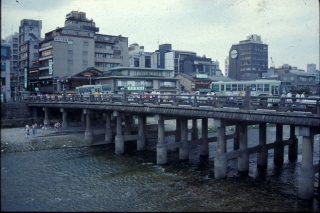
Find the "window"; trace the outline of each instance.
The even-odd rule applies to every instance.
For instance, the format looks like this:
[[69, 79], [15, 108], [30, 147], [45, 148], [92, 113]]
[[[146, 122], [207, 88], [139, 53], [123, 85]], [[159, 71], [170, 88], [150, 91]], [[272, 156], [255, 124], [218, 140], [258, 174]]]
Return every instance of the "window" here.
[[87, 51], [83, 51], [83, 55], [88, 55], [88, 52]]
[[34, 53], [34, 58], [38, 58], [38, 53]]
[[226, 91], [231, 91], [231, 84], [226, 84]]
[[112, 46], [106, 45], [106, 49], [112, 49]]
[[82, 63], [83, 65], [87, 65], [88, 63], [88, 61], [83, 61]]
[[242, 90], [240, 89], [244, 90], [243, 85], [244, 84], [238, 84], [238, 91]]
[[251, 91], [256, 91], [256, 85], [255, 84], [251, 84]]
[[97, 58], [103, 58], [103, 54], [101, 53], [96, 53], [95, 56]]
[[73, 54], [73, 50], [68, 50], [68, 54]]
[[83, 41], [83, 45], [86, 46], [90, 45], [89, 44], [88, 41]]
[[270, 89], [269, 84], [264, 84], [264, 91], [270, 91]]
[[237, 84], [232, 84], [232, 89], [233, 91], [237, 91]]
[[38, 49], [38, 45], [34, 45], [34, 49]]
[[261, 91], [259, 92], [263, 91], [263, 84], [257, 84], [257, 91]]
[[73, 61], [72, 60], [68, 60], [68, 64], [73, 64]]
[[290, 77], [290, 81], [294, 81], [294, 77]]

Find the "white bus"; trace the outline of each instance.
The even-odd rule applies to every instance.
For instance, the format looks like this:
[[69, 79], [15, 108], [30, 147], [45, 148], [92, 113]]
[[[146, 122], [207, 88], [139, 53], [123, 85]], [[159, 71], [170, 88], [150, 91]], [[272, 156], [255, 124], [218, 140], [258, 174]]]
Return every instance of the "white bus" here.
[[101, 91], [104, 95], [107, 91], [110, 95], [112, 92], [112, 85], [110, 84], [100, 84], [96, 85], [84, 85], [77, 87], [76, 87], [75, 91], [77, 95], [83, 94], [84, 95], [94, 94], [96, 92], [100, 93]]
[[210, 84], [211, 90], [215, 90], [217, 96], [226, 96], [230, 93], [231, 89], [232, 89], [235, 95], [238, 95], [238, 93], [241, 89], [245, 92], [247, 84], [250, 88], [250, 95], [253, 96], [268, 96], [270, 92], [271, 93], [275, 96], [279, 96], [280, 95], [285, 91], [288, 93], [290, 89], [290, 82], [282, 82], [279, 80], [259, 79], [257, 80], [239, 81], [221, 82], [223, 81], [213, 82]]

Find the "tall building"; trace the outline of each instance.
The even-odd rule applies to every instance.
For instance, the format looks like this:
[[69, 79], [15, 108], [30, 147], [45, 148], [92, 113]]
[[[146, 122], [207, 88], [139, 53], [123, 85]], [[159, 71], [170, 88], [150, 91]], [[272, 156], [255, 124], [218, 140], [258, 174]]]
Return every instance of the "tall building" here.
[[129, 54], [129, 66], [131, 67], [150, 68], [157, 68], [157, 55], [160, 53], [154, 52], [145, 52], [144, 50], [144, 46], [138, 46], [140, 45], [136, 43], [132, 43], [128, 48]]
[[19, 61], [19, 34], [16, 32], [11, 35], [6, 37], [4, 40], [7, 43], [11, 45], [10, 52], [11, 50], [10, 57], [10, 63], [8, 64], [10, 68], [10, 79], [11, 91], [15, 91], [18, 85], [18, 79]]
[[89, 68], [96, 69], [103, 72], [107, 72], [110, 68], [120, 66], [129, 66], [128, 53], [128, 38], [121, 35], [116, 36], [112, 35], [98, 34], [99, 28], [95, 26], [95, 22], [91, 19], [86, 18], [86, 13], [77, 11], [73, 11], [66, 15], [64, 27], [58, 28], [45, 34], [45, 39], [39, 43], [39, 88], [41, 93], [56, 93], [61, 92], [64, 88], [67, 90], [72, 90], [81, 85], [78, 85], [68, 82], [68, 78]]
[[41, 40], [42, 21], [40, 20], [24, 19], [20, 21], [19, 32], [19, 59], [20, 57], [19, 66], [19, 77], [18, 82], [20, 86], [20, 91], [24, 90], [35, 91], [38, 87], [38, 82], [37, 84], [38, 76], [38, 69], [34, 62], [38, 60], [38, 45]]
[[233, 78], [237, 80], [248, 80], [261, 78], [263, 73], [267, 72], [268, 64], [268, 45], [263, 43], [260, 36], [255, 34], [248, 36], [246, 40], [241, 41], [237, 44], [233, 44], [230, 49], [229, 54], [229, 62], [228, 77]]
[[11, 98], [10, 74], [10, 70], [11, 54], [10, 55], [12, 45], [10, 43], [2, 42], [1, 43], [1, 87], [1, 102], [5, 102], [10, 100]]

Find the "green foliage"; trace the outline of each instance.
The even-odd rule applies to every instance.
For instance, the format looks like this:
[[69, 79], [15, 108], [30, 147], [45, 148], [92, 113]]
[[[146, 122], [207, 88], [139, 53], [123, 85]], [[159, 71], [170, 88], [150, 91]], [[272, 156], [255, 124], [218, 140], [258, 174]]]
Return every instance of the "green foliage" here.
[[305, 92], [306, 96], [307, 95], [311, 94], [310, 89], [311, 88], [302, 88], [298, 91], [301, 95], [302, 92]]

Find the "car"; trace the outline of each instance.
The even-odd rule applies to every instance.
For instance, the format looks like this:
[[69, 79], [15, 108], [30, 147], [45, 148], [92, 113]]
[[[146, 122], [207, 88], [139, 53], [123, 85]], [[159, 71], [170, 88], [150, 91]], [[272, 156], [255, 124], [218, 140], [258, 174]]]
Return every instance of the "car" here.
[[115, 102], [122, 102], [122, 95], [118, 94], [112, 94], [111, 98], [112, 96], [112, 101]]
[[138, 94], [130, 94], [128, 97], [128, 101], [130, 102], [137, 101], [140, 99], [140, 95]]
[[320, 97], [318, 96], [310, 96], [305, 100], [306, 106], [306, 108], [315, 108], [316, 106], [317, 103], [318, 105], [320, 101]]

